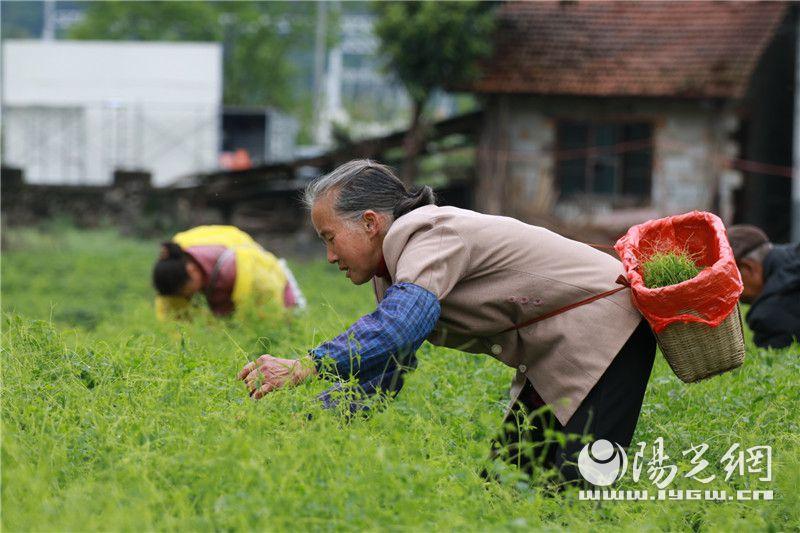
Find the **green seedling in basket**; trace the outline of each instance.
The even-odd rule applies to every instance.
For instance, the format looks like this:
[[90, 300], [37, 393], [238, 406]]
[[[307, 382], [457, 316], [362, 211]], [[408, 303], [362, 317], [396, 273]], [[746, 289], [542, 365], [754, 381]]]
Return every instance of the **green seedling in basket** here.
[[702, 268], [698, 267], [695, 261], [689, 253], [684, 251], [671, 251], [667, 252], [655, 252], [648, 259], [642, 263], [643, 277], [646, 288], [656, 288], [674, 285], [693, 278], [699, 274]]

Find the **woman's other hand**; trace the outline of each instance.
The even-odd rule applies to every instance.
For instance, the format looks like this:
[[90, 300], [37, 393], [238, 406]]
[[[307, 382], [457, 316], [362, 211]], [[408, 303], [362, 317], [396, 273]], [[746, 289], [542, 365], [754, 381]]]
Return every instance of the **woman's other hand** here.
[[293, 386], [316, 374], [316, 369], [308, 357], [298, 360], [277, 358], [266, 354], [244, 366], [237, 376], [238, 379], [245, 381], [251, 396], [255, 399], [259, 399], [271, 391], [284, 386]]

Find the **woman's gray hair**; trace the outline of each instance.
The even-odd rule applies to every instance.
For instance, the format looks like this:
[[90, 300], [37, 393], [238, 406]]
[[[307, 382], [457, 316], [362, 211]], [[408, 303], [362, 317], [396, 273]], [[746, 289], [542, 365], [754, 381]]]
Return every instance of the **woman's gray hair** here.
[[418, 207], [434, 203], [435, 195], [430, 187], [424, 186], [410, 193], [389, 167], [367, 159], [351, 161], [340, 166], [328, 174], [316, 179], [305, 188], [304, 203], [309, 210], [318, 199], [332, 193], [335, 194], [334, 210], [339, 216], [354, 221], [359, 219], [367, 209], [391, 216], [393, 220]]

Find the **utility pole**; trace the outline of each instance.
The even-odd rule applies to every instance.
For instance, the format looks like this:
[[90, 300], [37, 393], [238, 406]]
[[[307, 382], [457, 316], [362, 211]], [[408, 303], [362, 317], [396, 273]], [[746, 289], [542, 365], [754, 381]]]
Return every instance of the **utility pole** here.
[[795, 97], [794, 108], [794, 123], [793, 140], [794, 148], [793, 159], [791, 218], [791, 238], [792, 242], [796, 243], [800, 242], [800, 14], [795, 5], [796, 43], [795, 53], [796, 59], [794, 97]]
[[325, 144], [328, 140], [328, 131], [329, 127], [325, 107], [324, 87], [326, 44], [327, 14], [327, 6], [325, 1], [317, 0], [317, 14], [315, 38], [314, 73], [314, 111], [315, 133], [315, 142], [319, 144]]
[[44, 18], [42, 33], [42, 40], [55, 40], [56, 20], [56, 0], [45, 0], [43, 3], [43, 12]]

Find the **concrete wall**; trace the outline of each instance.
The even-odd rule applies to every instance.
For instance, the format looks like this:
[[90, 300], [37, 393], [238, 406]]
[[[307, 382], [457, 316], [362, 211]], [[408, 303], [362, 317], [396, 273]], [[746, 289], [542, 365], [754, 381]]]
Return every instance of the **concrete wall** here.
[[181, 104], [187, 103], [217, 105], [222, 99], [222, 81], [221, 46], [216, 43], [165, 43], [153, 42], [8, 40], [4, 42], [3, 73], [3, 101], [9, 105], [79, 105], [101, 101], [133, 102], [142, 101]]
[[69, 184], [109, 184], [115, 169], [143, 169], [152, 173], [155, 186], [165, 185], [184, 175], [216, 168], [220, 143], [219, 113], [222, 95], [221, 47], [216, 43], [146, 43], [79, 41], [47, 41], [7, 40], [3, 47], [3, 163], [25, 169], [26, 178], [32, 183]]
[[[740, 173], [726, 169], [725, 158], [737, 155], [737, 144], [730, 139], [739, 124], [733, 111], [707, 102], [674, 102], [658, 100], [565, 98], [501, 95], [488, 98], [485, 103], [485, 120], [479, 144], [477, 207], [483, 211], [506, 214], [526, 219], [552, 215], [563, 221], [594, 225], [617, 225], [622, 228], [654, 216], [663, 216], [697, 209], [718, 211], [726, 218], [732, 217], [731, 190], [740, 184]], [[652, 197], [649, 202], [636, 208], [618, 209], [611, 202], [595, 197], [589, 202], [559, 200], [554, 152], [557, 148], [556, 125], [559, 119], [588, 120], [627, 120], [651, 123], [653, 133]], [[721, 197], [724, 205], [718, 205]]]

